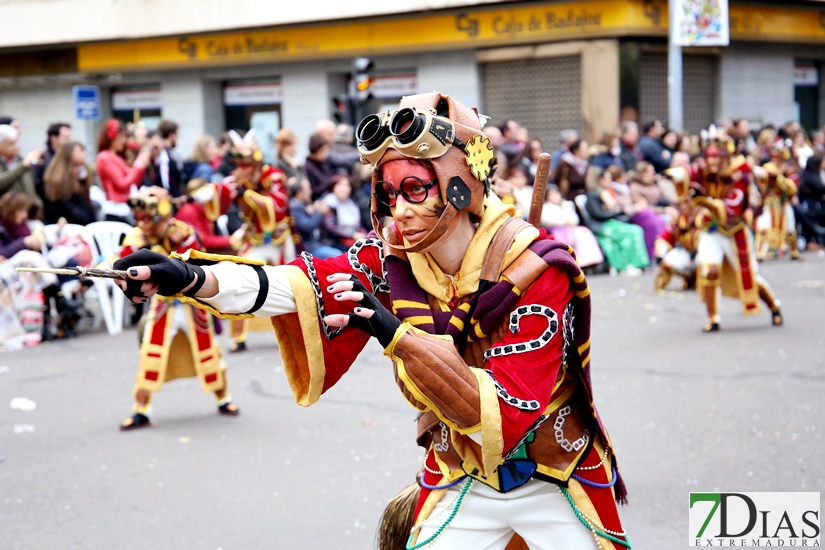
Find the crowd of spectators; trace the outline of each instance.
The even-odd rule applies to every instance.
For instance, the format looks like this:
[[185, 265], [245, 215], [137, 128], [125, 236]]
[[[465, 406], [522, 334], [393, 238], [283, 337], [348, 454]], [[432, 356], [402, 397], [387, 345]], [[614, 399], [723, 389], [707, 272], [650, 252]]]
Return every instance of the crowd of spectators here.
[[[665, 226], [678, 214], [679, 202], [674, 185], [665, 175], [666, 169], [688, 165], [701, 157], [700, 135], [669, 130], [657, 119], [640, 126], [632, 121], [622, 122], [617, 133], [604, 133], [591, 145], [574, 128], [560, 132], [558, 146], [552, 153], [551, 169], [541, 224], [558, 238], [567, 242], [575, 249], [581, 266], [597, 271], [606, 269], [615, 274], [639, 275], [655, 261], [655, 242]], [[819, 250], [825, 243], [825, 131], [817, 130], [808, 135], [796, 121], [779, 127], [768, 124], [754, 133], [747, 120], [724, 120], [717, 132], [733, 140], [736, 155], [745, 155], [752, 167], [771, 161], [771, 146], [781, 139], [790, 151], [789, 163], [802, 174], [798, 195], [791, 199], [801, 236], [809, 250]], [[536, 171], [536, 161], [543, 145], [514, 120], [507, 120], [497, 126], [489, 125], [483, 129], [497, 152], [498, 168], [492, 182], [492, 190], [506, 202], [513, 203], [526, 217], [532, 197], [532, 185]]]
[[[59, 290], [67, 280], [45, 275], [24, 276], [15, 272], [14, 267], [89, 265], [101, 259], [92, 258], [87, 245], [62, 229], [107, 220], [135, 225], [127, 200], [142, 186], [161, 186], [175, 198], [196, 192], [202, 184], [220, 181], [234, 172], [230, 149], [238, 139], [257, 147], [252, 135], [236, 130], [217, 137], [199, 136], [187, 158], [177, 150], [178, 124], [162, 119], [156, 128], [109, 119], [100, 126], [94, 159], [83, 144], [73, 139], [71, 125], [59, 121], [47, 127], [44, 147], [23, 153], [19, 149], [20, 125], [13, 117], [0, 118], [0, 302], [6, 307], [0, 321], [0, 347], [21, 330], [33, 341], [25, 322], [38, 293], [46, 298], [44, 338], [52, 337], [50, 326], [60, 335], [72, 335], [72, 326], [60, 320], [77, 316]], [[549, 232], [575, 249], [579, 264], [592, 272], [638, 275], [654, 262], [654, 241], [668, 222], [679, 212], [675, 187], [664, 175], [668, 168], [687, 165], [701, 156], [699, 135], [669, 130], [657, 119], [640, 126], [627, 120], [616, 131], [593, 137], [592, 144], [574, 128], [562, 131], [552, 159], [541, 224]], [[370, 168], [361, 164], [351, 126], [321, 119], [305, 144], [309, 156], [299, 159], [300, 138], [287, 127], [276, 133], [274, 166], [284, 173], [293, 227], [307, 250], [318, 257], [330, 257], [345, 251], [370, 228]], [[769, 125], [754, 131], [746, 120], [727, 120], [720, 127], [735, 143], [736, 153], [746, 155], [752, 165], [768, 163], [775, 140], [785, 140], [791, 153], [789, 161], [801, 172], [799, 192], [793, 203], [801, 235], [810, 250], [825, 245], [825, 132], [818, 130], [808, 135], [795, 121], [779, 128]], [[489, 124], [483, 129], [497, 153], [498, 168], [491, 180], [491, 191], [526, 215], [531, 203], [539, 156], [545, 149], [518, 121], [507, 120], [498, 125]], [[207, 221], [201, 203], [181, 201], [177, 216], [198, 228], [211, 251], [232, 252], [230, 235], [242, 226], [236, 210], [230, 212], [223, 234]]]

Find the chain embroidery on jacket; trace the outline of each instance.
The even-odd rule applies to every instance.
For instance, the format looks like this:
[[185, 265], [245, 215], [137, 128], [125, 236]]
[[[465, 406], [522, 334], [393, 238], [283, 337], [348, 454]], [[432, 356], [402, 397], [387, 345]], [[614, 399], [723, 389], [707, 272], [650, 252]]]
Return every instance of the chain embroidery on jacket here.
[[574, 342], [575, 335], [574, 322], [575, 318], [573, 305], [570, 301], [565, 308], [562, 319], [563, 347], [563, 364], [569, 364], [569, 351]]
[[554, 423], [555, 438], [557, 442], [566, 452], [579, 451], [589, 440], [589, 430], [585, 429], [581, 437], [580, 437], [571, 443], [564, 435], [563, 427], [565, 422], [565, 417], [569, 415], [572, 411], [572, 406], [566, 406], [558, 410], [558, 415]]
[[558, 317], [557, 313], [547, 306], [535, 304], [525, 306], [521, 306], [511, 313], [510, 317], [509, 328], [510, 332], [514, 334], [520, 331], [520, 319], [525, 316], [530, 315], [542, 315], [548, 319], [548, 327], [540, 337], [520, 344], [510, 344], [494, 347], [489, 349], [484, 352], [484, 359], [486, 360], [492, 357], [521, 353], [537, 350], [545, 346], [558, 331]]
[[[349, 263], [354, 270], [364, 273], [368, 278], [372, 287], [372, 293], [375, 294], [382, 292], [389, 293], [390, 291], [387, 281], [388, 277], [385, 264], [383, 243], [378, 239], [367, 238], [356, 241], [350, 248], [347, 253]], [[378, 248], [382, 271], [383, 278], [373, 273], [371, 269], [365, 264], [360, 262], [358, 255], [362, 249], [367, 246], [373, 246]]]
[[324, 301], [321, 289], [313, 262], [313, 256], [307, 252], [302, 252], [301, 257], [306, 264], [309, 276], [316, 298], [316, 303], [319, 320], [327, 340], [334, 338], [344, 330], [340, 327], [334, 329], [327, 324], [324, 320], [325, 314]]
[[526, 400], [511, 396], [500, 382], [498, 381], [490, 370], [484, 369], [485, 371], [490, 377], [494, 383], [498, 394], [501, 399], [508, 404], [522, 410], [529, 411], [535, 411], [539, 409], [540, 403], [536, 400]]
[[434, 443], [434, 449], [438, 452], [444, 453], [448, 451], [450, 447], [449, 440], [449, 435], [447, 427], [443, 422], [440, 422], [441, 432], [441, 443]]

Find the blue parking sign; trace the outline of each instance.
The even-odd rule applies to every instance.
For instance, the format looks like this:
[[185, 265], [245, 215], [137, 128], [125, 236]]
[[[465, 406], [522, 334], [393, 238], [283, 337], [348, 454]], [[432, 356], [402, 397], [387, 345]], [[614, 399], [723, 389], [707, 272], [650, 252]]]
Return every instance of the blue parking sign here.
[[76, 85], [72, 87], [74, 104], [75, 114], [76, 119], [91, 120], [98, 120], [100, 117], [100, 94], [98, 86], [84, 85]]

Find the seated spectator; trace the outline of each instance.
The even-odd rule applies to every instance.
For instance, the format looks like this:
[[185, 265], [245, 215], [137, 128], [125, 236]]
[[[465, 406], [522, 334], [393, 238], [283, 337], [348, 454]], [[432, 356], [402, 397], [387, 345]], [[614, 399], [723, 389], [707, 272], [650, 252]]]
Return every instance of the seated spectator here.
[[[579, 140], [579, 136], [577, 131], [573, 129], [567, 129], [560, 132], [559, 139], [560, 146], [551, 154], [551, 165], [550, 167], [551, 173], [555, 173], [561, 160], [561, 157], [564, 152], [570, 151], [573, 144]], [[558, 184], [554, 179], [554, 183]]]
[[[184, 201], [178, 198], [178, 202], [184, 202], [175, 213], [175, 218], [188, 224], [196, 229], [206, 252], [217, 254], [236, 255], [240, 244], [240, 234], [230, 236], [220, 235], [216, 233], [214, 224], [207, 215], [205, 206], [200, 201], [188, 199]], [[209, 181], [200, 178], [196, 178], [189, 181], [186, 187], [187, 197], [197, 195], [197, 190], [206, 185]]]
[[322, 200], [329, 208], [329, 212], [324, 215], [323, 224], [326, 233], [332, 240], [331, 245], [342, 251], [348, 250], [356, 240], [364, 238], [368, 232], [363, 229], [359, 206], [351, 199], [352, 187], [349, 177], [344, 174], [334, 174], [330, 181], [331, 192], [324, 196]]
[[298, 137], [293, 130], [287, 128], [283, 128], [276, 134], [275, 147], [277, 152], [276, 167], [283, 171], [286, 176], [287, 180], [294, 178], [300, 180], [306, 177], [306, 173], [296, 158], [298, 145]]
[[571, 201], [564, 200], [557, 186], [553, 184], [548, 184], [545, 203], [542, 210], [541, 219], [541, 226], [548, 229], [555, 239], [568, 244], [575, 250], [577, 264], [583, 268], [597, 265], [604, 262], [604, 258], [594, 235], [588, 228], [579, 224], [579, 218], [576, 212], [575, 204]]
[[586, 193], [586, 188], [585, 179], [588, 167], [589, 155], [589, 147], [586, 141], [582, 140], [577, 140], [570, 145], [570, 150], [562, 153], [558, 166], [552, 177], [553, 182], [557, 185], [565, 200], [573, 200], [577, 196]]
[[86, 225], [96, 220], [96, 214], [90, 198], [90, 189], [94, 184], [94, 175], [86, 164], [86, 149], [80, 142], [70, 142], [60, 145], [44, 175], [45, 190], [44, 217], [46, 223], [56, 223], [62, 219], [71, 224]]
[[36, 149], [32, 151], [24, 158], [19, 157], [19, 133], [12, 125], [0, 125], [0, 194], [11, 192], [22, 193], [39, 203], [40, 199], [37, 194], [30, 168], [39, 164], [42, 160], [44, 153], [42, 149]]
[[[514, 163], [510, 170], [510, 174], [509, 181], [511, 185], [512, 202], [525, 218], [528, 214], [532, 203], [533, 187], [528, 177], [529, 169], [529, 161], [524, 157], [514, 159]], [[504, 201], [508, 203], [511, 201]]]
[[609, 133], [605, 132], [595, 148], [596, 154], [591, 156], [590, 160], [590, 164], [604, 170], [611, 166], [624, 166], [620, 157], [621, 152], [620, 139], [618, 135], [614, 133]]
[[[635, 172], [625, 173], [615, 168], [608, 168], [612, 181], [611, 185], [620, 208], [629, 218], [630, 223], [637, 225], [643, 229], [645, 242], [651, 260], [655, 259], [655, 242], [667, 223], [654, 210], [645, 195], [651, 198], [661, 197], [661, 193], [652, 181], [653, 175], [649, 174], [651, 185], [644, 185], [642, 176]], [[649, 163], [639, 163], [640, 168], [645, 169], [645, 165], [652, 169]]]
[[664, 132], [664, 128], [659, 120], [654, 120], [647, 123], [643, 128], [643, 134], [638, 143], [638, 149], [641, 151], [644, 161], [651, 163], [656, 173], [663, 173], [670, 165], [671, 153], [663, 144], [660, 140]]
[[650, 259], [645, 246], [644, 234], [642, 228], [629, 222], [630, 218], [620, 205], [614, 188], [610, 169], [599, 173], [595, 166], [588, 178], [589, 188], [585, 209], [592, 224], [590, 228], [596, 236], [604, 255], [614, 271], [621, 272], [631, 276], [640, 275], [642, 269], [650, 266]]
[[335, 171], [341, 173], [346, 173], [350, 177], [352, 182], [356, 182], [360, 183], [359, 179], [361, 163], [360, 162], [360, 154], [354, 144], [354, 128], [348, 124], [338, 124], [335, 129], [334, 140], [331, 146], [329, 159]]
[[305, 162], [304, 169], [312, 187], [313, 199], [318, 199], [327, 193], [330, 189], [331, 183], [331, 179], [335, 174], [335, 170], [329, 160], [330, 145], [322, 135], [316, 133], [311, 136], [309, 142], [309, 149], [310, 153]]
[[44, 174], [60, 146], [71, 141], [72, 137], [71, 125], [65, 123], [52, 123], [47, 130], [47, 139], [45, 143], [46, 146], [44, 154], [43, 161], [33, 167], [33, 175], [36, 191], [42, 201], [45, 197], [45, 193]]
[[[40, 301], [40, 307], [50, 304], [50, 298], [55, 299], [58, 314], [64, 310], [67, 303], [59, 294], [59, 281], [56, 275], [48, 273], [15, 273], [15, 267], [27, 267], [48, 268], [52, 267], [41, 252], [45, 243], [45, 238], [41, 228], [33, 233], [28, 226], [29, 212], [35, 202], [25, 194], [12, 192], [0, 196], [0, 278], [11, 293], [5, 297], [11, 301], [11, 309], [6, 312], [13, 314], [0, 317], [0, 343], [4, 343], [7, 339], [16, 337], [23, 338], [17, 329], [16, 323], [23, 312], [25, 299], [31, 301], [34, 297], [26, 293], [43, 293], [42, 297], [35, 299]], [[43, 310], [43, 326], [38, 328], [40, 334], [30, 343], [35, 344], [42, 339], [48, 340], [52, 338], [50, 306]]]
[[204, 180], [207, 184], [211, 182], [213, 173], [212, 162], [218, 155], [218, 150], [214, 138], [210, 135], [203, 135], [196, 140], [193, 147], [192, 156], [184, 162], [183, 167], [184, 179], [188, 182], [194, 179], [199, 179]]
[[637, 123], [627, 120], [621, 123], [621, 129], [620, 146], [621, 150], [620, 157], [624, 166], [625, 170], [632, 170], [637, 163], [644, 160], [643, 154], [637, 145], [639, 138], [639, 129]]
[[289, 205], [291, 216], [306, 248], [315, 257], [324, 259], [340, 255], [342, 250], [325, 244], [323, 237], [323, 226], [324, 216], [330, 213], [330, 208], [326, 202], [322, 201], [312, 202], [312, 191], [308, 180], [305, 178], [299, 181], [294, 181], [288, 189], [291, 197]]
[[103, 206], [104, 220], [119, 221], [134, 225], [132, 214], [127, 202], [130, 194], [140, 186], [143, 180], [146, 170], [150, 163], [150, 154], [148, 148], [142, 148], [131, 168], [126, 163], [124, 157], [127, 137], [125, 128], [121, 122], [116, 119], [110, 119], [101, 126], [98, 136], [98, 142], [97, 171], [103, 188], [107, 195], [107, 199]]

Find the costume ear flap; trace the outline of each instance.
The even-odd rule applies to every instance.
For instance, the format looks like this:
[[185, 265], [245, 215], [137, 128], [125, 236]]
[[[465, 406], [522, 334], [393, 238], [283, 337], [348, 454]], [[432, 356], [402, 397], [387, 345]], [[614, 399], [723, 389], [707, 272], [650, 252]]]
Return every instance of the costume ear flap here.
[[450, 113], [449, 104], [447, 100], [443, 97], [441, 97], [438, 102], [436, 106], [436, 111], [437, 115], [446, 118], [450, 118]]

